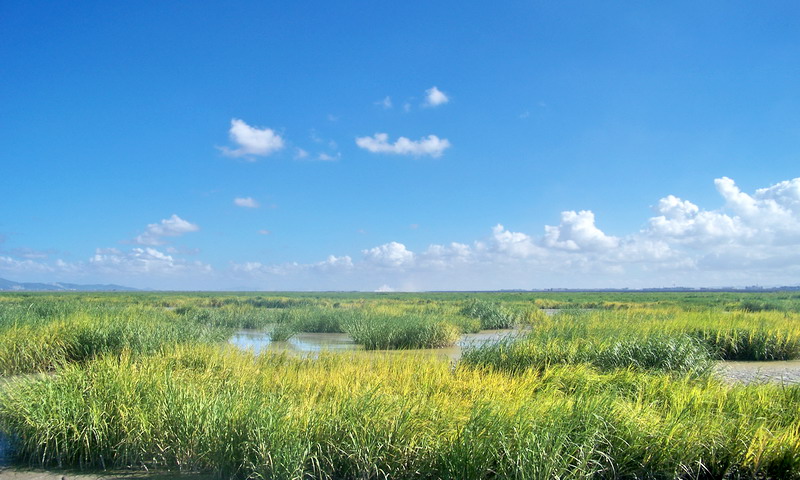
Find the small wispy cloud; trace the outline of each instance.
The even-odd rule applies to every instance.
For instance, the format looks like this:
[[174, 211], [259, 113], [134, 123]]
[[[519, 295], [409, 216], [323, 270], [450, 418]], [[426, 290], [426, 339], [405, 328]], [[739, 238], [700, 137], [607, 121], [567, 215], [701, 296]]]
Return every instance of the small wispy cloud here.
[[435, 86], [431, 88], [426, 90], [426, 97], [424, 105], [428, 107], [434, 107], [445, 104], [449, 102], [449, 97], [445, 93], [441, 91]]
[[429, 135], [417, 141], [413, 141], [405, 137], [400, 137], [393, 143], [389, 143], [387, 133], [377, 133], [370, 137], [360, 137], [356, 138], [356, 144], [361, 148], [369, 151], [373, 153], [387, 153], [391, 154], [421, 156], [426, 155], [433, 157], [440, 157], [444, 151], [451, 146], [450, 142], [446, 139], [441, 139], [435, 135]]
[[151, 246], [165, 244], [163, 237], [176, 237], [187, 233], [199, 231], [199, 226], [185, 220], [174, 214], [169, 219], [162, 219], [160, 223], [148, 224], [145, 231], [132, 241], [137, 244]]
[[296, 148], [295, 152], [294, 159], [298, 160], [307, 158], [310, 154], [305, 150], [301, 148]]
[[336, 161], [340, 159], [341, 157], [341, 153], [338, 153], [334, 155], [328, 154], [324, 152], [321, 152], [317, 157], [318, 160], [323, 161]]
[[250, 126], [242, 120], [233, 118], [229, 132], [230, 139], [238, 148], [219, 147], [225, 156], [236, 157], [242, 157], [246, 159], [253, 156], [267, 156], [283, 148], [284, 144], [283, 138], [273, 130], [269, 128], [261, 128]]
[[251, 197], [238, 197], [234, 199], [234, 205], [245, 208], [258, 208], [259, 204], [256, 200]]
[[374, 102], [374, 104], [380, 106], [385, 109], [391, 109], [393, 105], [392, 101], [390, 96], [387, 96], [382, 100]]
[[256, 233], [259, 233], [261, 235], [270, 235], [272, 232], [270, 230], [266, 229], [261, 229]]

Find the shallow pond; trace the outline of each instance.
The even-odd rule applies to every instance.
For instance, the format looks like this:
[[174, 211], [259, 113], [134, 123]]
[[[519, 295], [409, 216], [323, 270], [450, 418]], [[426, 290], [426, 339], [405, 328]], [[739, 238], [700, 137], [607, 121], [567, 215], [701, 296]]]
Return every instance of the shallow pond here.
[[[349, 335], [344, 333], [298, 333], [286, 342], [272, 342], [268, 330], [240, 330], [228, 342], [245, 350], [250, 349], [256, 353], [265, 352], [283, 352], [299, 355], [314, 355], [324, 351], [334, 352], [363, 350], [363, 346], [355, 343]], [[790, 361], [726, 361], [717, 363], [717, 370], [722, 377], [733, 382], [754, 383], [767, 381], [785, 384], [800, 384], [800, 359]], [[441, 356], [454, 361], [459, 359], [464, 348], [470, 346], [496, 342], [502, 339], [522, 334], [524, 330], [514, 329], [487, 330], [476, 333], [462, 335], [454, 346], [434, 349], [418, 349], [412, 351]], [[409, 350], [375, 350], [380, 353], [395, 352], [404, 352]]]
[[[298, 333], [287, 341], [277, 342], [271, 341], [269, 332], [265, 330], [239, 330], [228, 342], [244, 350], [251, 350], [256, 353], [265, 352], [284, 352], [302, 355], [313, 355], [323, 351], [346, 351], [363, 350], [363, 346], [355, 343], [349, 335], [344, 333]], [[461, 356], [462, 349], [469, 346], [495, 342], [505, 338], [521, 334], [523, 330], [515, 329], [504, 329], [502, 330], [485, 330], [477, 333], [463, 334], [457, 342], [451, 347], [432, 349], [419, 349], [413, 351], [436, 354], [456, 360]], [[383, 349], [375, 352], [388, 352]], [[408, 350], [391, 350], [393, 352]]]

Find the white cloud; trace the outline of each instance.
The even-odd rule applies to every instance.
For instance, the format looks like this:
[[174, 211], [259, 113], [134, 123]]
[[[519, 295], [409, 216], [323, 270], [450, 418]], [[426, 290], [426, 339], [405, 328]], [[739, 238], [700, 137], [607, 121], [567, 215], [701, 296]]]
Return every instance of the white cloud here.
[[296, 151], [294, 157], [297, 160], [303, 159], [307, 157], [308, 157], [309, 153], [305, 150], [301, 148], [296, 148]]
[[716, 242], [722, 239], [729, 239], [737, 237], [745, 237], [752, 234], [752, 230], [746, 226], [738, 219], [719, 212], [701, 211], [699, 207], [688, 201], [684, 201], [677, 197], [670, 195], [661, 199], [656, 210], [660, 215], [649, 219], [647, 233], [651, 237], [683, 243], [692, 243], [699, 244]]
[[386, 96], [383, 100], [375, 102], [375, 105], [381, 106], [382, 108], [387, 109], [391, 109], [393, 105], [392, 101], [390, 97], [391, 96]]
[[742, 222], [763, 232], [768, 232], [773, 235], [782, 236], [788, 234], [795, 237], [800, 229], [800, 178], [781, 182], [770, 187], [758, 189], [753, 196], [740, 191], [731, 178], [723, 177], [715, 180], [716, 188], [726, 201], [726, 206], [741, 218]]
[[94, 255], [89, 260], [88, 265], [92, 270], [109, 273], [130, 275], [145, 274], [168, 275], [179, 275], [189, 272], [206, 273], [211, 271], [211, 267], [201, 262], [188, 262], [150, 247], [144, 248], [134, 248], [129, 251], [125, 252], [113, 248], [97, 249]]
[[380, 266], [389, 267], [401, 267], [411, 264], [414, 260], [414, 253], [408, 250], [403, 244], [396, 242], [392, 242], [362, 251], [366, 261]]
[[312, 265], [317, 269], [324, 271], [347, 270], [353, 268], [353, 263], [351, 257], [347, 256], [342, 256], [338, 257], [333, 255], [329, 255], [326, 260], [317, 263]]
[[337, 153], [336, 155], [331, 155], [323, 152], [318, 154], [318, 160], [323, 161], [336, 161], [340, 159], [341, 157], [341, 153]]
[[395, 291], [395, 289], [386, 284], [384, 284], [374, 290], [377, 293], [390, 293]]
[[24, 260], [19, 260], [10, 256], [0, 255], [0, 271], [15, 274], [42, 273], [55, 271], [53, 267], [47, 263], [28, 259]]
[[437, 269], [446, 269], [465, 264], [471, 262], [476, 258], [472, 248], [468, 245], [455, 242], [448, 245], [442, 245], [434, 244], [429, 246], [419, 257], [419, 263], [425, 267]]
[[239, 148], [232, 149], [225, 147], [221, 147], [221, 151], [227, 156], [236, 157], [267, 156], [277, 151], [281, 150], [284, 146], [284, 141], [280, 135], [270, 128], [259, 128], [251, 126], [239, 119], [232, 119], [229, 134], [231, 141], [236, 144]]
[[[670, 194], [659, 201], [654, 216], [647, 220], [645, 229], [622, 236], [608, 235], [597, 226], [594, 213], [589, 210], [562, 212], [559, 225], [545, 227], [542, 236], [513, 231], [497, 224], [486, 238], [471, 243], [432, 244], [419, 254], [397, 241], [362, 250], [363, 260], [347, 261], [347, 270], [329, 270], [331, 285], [318, 277], [318, 281], [329, 288], [371, 290], [376, 285], [395, 285], [405, 290], [577, 287], [638, 287], [684, 285], [688, 286], [765, 285], [797, 284], [800, 270], [800, 179], [787, 181], [746, 194], [730, 180], [723, 178], [715, 182], [726, 207], [716, 210], [708, 210]], [[335, 263], [330, 260], [314, 264], [288, 264], [281, 267], [283, 281], [288, 282], [301, 272], [322, 271], [320, 265]], [[305, 276], [302, 281], [310, 282], [311, 277]]]
[[497, 224], [492, 230], [492, 241], [490, 245], [492, 251], [498, 252], [511, 258], [525, 258], [537, 255], [543, 254], [543, 249], [537, 245], [533, 238], [526, 234], [518, 232], [512, 232], [505, 229], [503, 225]]
[[361, 148], [369, 151], [373, 153], [387, 153], [391, 154], [419, 156], [428, 155], [432, 157], [440, 157], [444, 151], [451, 146], [450, 142], [446, 139], [441, 139], [435, 135], [431, 135], [422, 138], [418, 141], [413, 141], [405, 137], [399, 137], [396, 142], [392, 144], [388, 142], [388, 134], [384, 133], [377, 133], [372, 137], [360, 137], [356, 138], [356, 144]]
[[272, 232], [270, 230], [266, 229], [261, 229], [256, 233], [259, 233], [261, 235], [270, 235]]
[[259, 204], [256, 200], [251, 197], [238, 197], [234, 199], [234, 205], [245, 208], [258, 208]]
[[595, 218], [593, 212], [586, 210], [578, 212], [572, 211], [562, 212], [560, 226], [545, 226], [544, 244], [549, 247], [567, 250], [603, 250], [616, 247], [619, 242], [618, 238], [606, 235], [595, 226]]
[[47, 258], [25, 258], [26, 249], [13, 249], [0, 254], [0, 277], [71, 281], [79, 277], [93, 277], [93, 283], [132, 283], [155, 288], [188, 288], [187, 285], [223, 287], [258, 284], [259, 288], [278, 290], [307, 289], [372, 290], [378, 285], [390, 285], [398, 290], [493, 289], [505, 288], [695, 286], [796, 285], [800, 276], [800, 177], [746, 193], [731, 180], [724, 177], [715, 182], [722, 206], [712, 210], [669, 194], [659, 200], [650, 219], [643, 219], [643, 229], [615, 237], [601, 231], [591, 210], [562, 212], [558, 226], [545, 226], [543, 234], [532, 234], [511, 230], [499, 224], [487, 231], [485, 237], [474, 241], [434, 244], [415, 252], [398, 240], [362, 250], [360, 260], [347, 255], [331, 255], [321, 261], [305, 263], [291, 262], [275, 264], [266, 260], [234, 263], [225, 271], [213, 270], [209, 265], [180, 257], [190, 250], [154, 248], [166, 238], [197, 230], [196, 226], [174, 215], [148, 227], [137, 239], [143, 246], [124, 251], [116, 248], [98, 249], [88, 261], [68, 262]]
[[425, 106], [434, 107], [445, 104], [449, 102], [449, 97], [435, 86], [431, 88], [426, 90], [426, 95]]
[[186, 233], [195, 232], [199, 230], [199, 226], [191, 223], [173, 214], [170, 218], [161, 220], [160, 223], [149, 224], [144, 232], [135, 238], [133, 242], [137, 244], [152, 246], [161, 245], [165, 243], [162, 237], [175, 237], [180, 236]]

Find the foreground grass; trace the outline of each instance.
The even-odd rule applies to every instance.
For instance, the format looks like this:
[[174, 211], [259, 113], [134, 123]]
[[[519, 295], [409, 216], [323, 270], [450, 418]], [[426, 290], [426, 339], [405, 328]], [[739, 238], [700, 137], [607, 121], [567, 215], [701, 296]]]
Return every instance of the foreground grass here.
[[733, 388], [710, 377], [685, 377], [620, 369], [602, 373], [587, 366], [555, 367], [510, 376], [490, 369], [457, 367], [425, 355], [328, 354], [314, 360], [275, 355], [254, 356], [243, 352], [206, 346], [179, 346], [153, 356], [105, 355], [83, 364], [64, 367], [56, 375], [12, 382], [0, 395], [0, 427], [16, 437], [21, 459], [37, 465], [151, 468], [213, 471], [222, 476], [257, 478], [466, 478], [798, 478], [800, 470], [800, 388], [765, 385]]

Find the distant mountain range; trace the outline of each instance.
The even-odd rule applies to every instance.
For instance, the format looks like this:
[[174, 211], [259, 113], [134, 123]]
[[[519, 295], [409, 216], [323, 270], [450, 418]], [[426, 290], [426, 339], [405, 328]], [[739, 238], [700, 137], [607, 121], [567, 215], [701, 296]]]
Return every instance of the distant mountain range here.
[[38, 283], [16, 282], [0, 278], [0, 291], [136, 291], [139, 289], [111, 284], [86, 285], [67, 283]]

